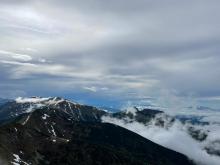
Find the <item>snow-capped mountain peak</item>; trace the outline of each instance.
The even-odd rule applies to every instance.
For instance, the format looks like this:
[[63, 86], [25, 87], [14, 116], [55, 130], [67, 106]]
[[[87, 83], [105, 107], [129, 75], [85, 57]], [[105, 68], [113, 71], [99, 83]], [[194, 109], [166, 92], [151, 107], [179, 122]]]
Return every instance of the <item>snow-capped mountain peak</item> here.
[[74, 102], [58, 97], [45, 97], [47, 98], [41, 97], [34, 97], [36, 96], [28, 98], [20, 97], [19, 97], [15, 99], [16, 103], [23, 103], [38, 104], [43, 104], [52, 105], [52, 104], [56, 105], [60, 103], [65, 101], [66, 102], [73, 104], [79, 104], [75, 102]]
[[89, 118], [89, 120], [100, 120], [98, 116], [101, 114], [105, 113], [107, 113], [103, 111], [91, 106], [88, 106], [77, 103], [63, 98], [57, 97], [46, 97], [48, 98], [40, 97], [33, 97], [27, 98], [19, 97], [14, 100], [7, 103], [1, 106], [0, 117], [0, 121], [5, 120], [12, 118], [13, 118], [22, 114], [29, 114], [39, 109], [43, 111], [50, 113], [49, 111], [51, 111], [54, 113], [64, 113], [72, 118], [72, 119], [77, 120], [84, 120]]

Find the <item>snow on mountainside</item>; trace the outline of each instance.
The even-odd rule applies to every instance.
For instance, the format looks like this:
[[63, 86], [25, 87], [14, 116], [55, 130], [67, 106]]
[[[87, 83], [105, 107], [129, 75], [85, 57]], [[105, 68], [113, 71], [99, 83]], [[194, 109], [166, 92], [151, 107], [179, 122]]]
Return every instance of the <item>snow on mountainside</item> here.
[[[161, 145], [186, 155], [190, 158], [198, 162], [202, 161], [206, 165], [212, 164], [213, 165], [217, 165], [220, 160], [220, 150], [219, 145], [220, 137], [219, 133], [220, 128], [218, 123], [212, 123], [205, 121], [203, 121], [204, 117], [198, 116], [181, 116], [183, 115], [173, 116], [169, 115], [162, 111], [158, 110], [146, 109], [138, 107], [129, 107], [123, 111], [113, 112], [107, 112], [91, 106], [82, 105], [59, 97], [53, 97], [43, 98], [39, 97], [23, 98], [20, 97], [1, 106], [0, 107], [0, 124], [6, 120], [15, 118], [24, 115], [24, 118], [20, 122], [23, 126], [30, 122], [29, 121], [33, 113], [37, 110], [41, 113], [40, 119], [46, 123], [51, 120], [56, 116], [60, 120], [61, 116], [71, 122], [79, 121], [80, 122], [84, 121], [89, 122], [99, 122], [110, 123], [121, 126]], [[56, 128], [52, 125], [48, 128], [52, 136], [56, 136]], [[193, 153], [190, 148], [184, 147], [188, 145], [192, 146], [196, 149]], [[187, 145], [181, 145], [177, 139], [179, 139]], [[205, 111], [201, 114], [206, 115], [210, 113]]]
[[35, 97], [27, 98], [19, 97], [15, 99], [16, 103], [35, 103], [50, 104], [48, 105], [53, 104], [60, 104], [58, 103], [63, 102], [65, 101], [72, 104], [79, 104], [71, 101], [68, 101], [68, 100], [58, 97], [51, 97], [45, 98], [39, 97]]
[[[35, 97], [31, 98], [18, 98], [14, 101], [9, 102], [0, 107], [0, 117], [4, 111], [5, 116], [9, 115], [7, 120], [0, 125], [0, 153], [1, 161], [16, 163], [21, 165], [26, 164], [37, 165], [46, 164], [50, 165], [57, 164], [69, 165], [76, 164], [101, 164], [110, 165], [114, 164], [121, 165], [144, 165], [148, 164], [167, 165], [194, 165], [187, 157], [179, 153], [163, 147], [148, 140], [128, 130], [109, 123], [103, 123], [101, 119], [104, 116], [113, 115], [112, 113], [108, 113], [92, 106], [82, 105], [60, 98], [44, 98]], [[156, 114], [150, 111], [140, 112], [136, 117], [141, 116], [140, 120], [146, 116], [153, 116]], [[116, 117], [129, 116], [132, 111], [127, 111], [122, 115], [117, 113]], [[16, 116], [10, 116], [13, 112], [17, 114]]]
[[[94, 119], [99, 117], [95, 116], [106, 112], [98, 110], [97, 108], [89, 106], [84, 105], [58, 97], [52, 97], [44, 98], [40, 97], [22, 98], [20, 97], [12, 101], [10, 101], [1, 106], [0, 107], [0, 121], [2, 121], [7, 120], [26, 113], [31, 113], [36, 110], [38, 109], [49, 108], [53, 108], [57, 110], [61, 110], [64, 112], [73, 116], [73, 118], [80, 119], [88, 118], [89, 114], [91, 113]], [[87, 109], [92, 109], [90, 110]]]
[[15, 102], [18, 104], [28, 104], [37, 106], [38, 108], [42, 106], [55, 106], [59, 105], [58, 106], [62, 103], [68, 104], [69, 108], [72, 105], [76, 105], [76, 104], [80, 105], [79, 104], [62, 98], [58, 97], [50, 97], [46, 98], [38, 97], [25, 98], [19, 97], [15, 99]]
[[16, 103], [19, 104], [29, 104], [30, 107], [22, 112], [25, 113], [29, 113], [38, 108], [46, 106], [54, 106], [52, 107], [60, 106], [60, 104], [65, 103], [63, 104], [68, 105], [69, 109], [73, 108], [70, 106], [74, 105], [79, 104], [59, 97], [50, 97], [46, 98], [38, 97], [25, 98], [19, 97], [15, 99]]

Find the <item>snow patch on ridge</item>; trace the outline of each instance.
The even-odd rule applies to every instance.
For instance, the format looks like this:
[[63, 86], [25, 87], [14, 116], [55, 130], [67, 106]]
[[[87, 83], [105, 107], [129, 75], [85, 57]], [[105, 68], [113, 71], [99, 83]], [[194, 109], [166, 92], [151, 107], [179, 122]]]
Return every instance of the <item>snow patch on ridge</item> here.
[[46, 117], [50, 117], [50, 116], [46, 114], [45, 113], [43, 117], [42, 115], [42, 119], [45, 120], [48, 118]]
[[39, 106], [40, 108], [40, 106], [49, 105], [54, 105], [56, 106], [61, 103], [65, 101], [66, 102], [69, 104], [71, 103], [72, 104], [78, 104], [78, 103], [67, 100], [62, 98], [56, 97], [48, 97], [44, 98], [40, 97], [35, 97], [27, 98], [19, 97], [15, 99], [16, 103], [25, 104], [23, 103], [35, 104]]
[[19, 156], [20, 155], [14, 154], [13, 153], [14, 161], [10, 162], [14, 165], [22, 165], [20, 164], [27, 165], [31, 165], [21, 159]]
[[28, 121], [30, 118], [30, 114], [22, 124], [23, 125], [25, 125]]
[[51, 98], [43, 98], [37, 97], [27, 98], [19, 97], [15, 99], [16, 103], [37, 103], [47, 101]]

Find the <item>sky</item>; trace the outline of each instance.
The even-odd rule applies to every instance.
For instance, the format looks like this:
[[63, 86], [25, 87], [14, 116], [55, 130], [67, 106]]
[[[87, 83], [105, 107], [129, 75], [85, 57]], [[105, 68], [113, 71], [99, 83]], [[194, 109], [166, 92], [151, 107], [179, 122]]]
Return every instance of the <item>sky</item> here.
[[36, 0], [0, 0], [0, 97], [9, 98], [35, 96], [59, 96], [72, 99], [84, 103], [109, 106], [122, 105], [127, 102], [139, 102], [152, 103], [152, 100], [171, 99], [167, 97], [174, 96], [182, 99], [190, 98], [206, 105], [214, 107], [220, 107], [220, 90], [219, 86], [220, 78], [220, 57], [219, 53], [220, 35], [219, 8], [220, 0], [186, 0], [182, 1], [170, 0], [113, 0], [109, 1], [97, 0], [46, 0], [42, 1]]

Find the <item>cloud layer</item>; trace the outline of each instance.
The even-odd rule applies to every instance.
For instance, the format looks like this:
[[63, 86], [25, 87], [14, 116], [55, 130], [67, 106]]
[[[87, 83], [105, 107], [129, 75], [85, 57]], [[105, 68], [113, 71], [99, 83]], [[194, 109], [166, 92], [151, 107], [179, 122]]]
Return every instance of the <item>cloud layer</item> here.
[[[136, 133], [156, 143], [181, 153], [187, 156], [187, 157], [195, 162], [199, 165], [218, 165], [220, 161], [220, 157], [216, 155], [212, 155], [208, 153], [205, 149], [206, 147], [210, 148], [215, 151], [220, 151], [219, 141], [220, 137], [219, 133], [220, 129], [219, 124], [212, 124], [204, 126], [200, 125], [192, 125], [188, 123], [184, 124], [177, 120], [173, 123], [169, 122], [172, 121], [164, 115], [159, 115], [153, 119], [150, 123], [144, 124], [138, 122], [130, 119], [122, 120], [124, 119], [119, 119], [108, 117], [103, 117], [102, 120], [106, 123], [111, 123], [123, 127]], [[188, 131], [189, 126], [195, 129], [204, 131], [204, 132], [208, 133], [208, 137], [203, 141], [198, 141], [191, 137]], [[159, 125], [157, 120], [159, 117], [164, 123], [163, 127]]]
[[145, 0], [141, 1], [125, 0], [114, 0], [107, 2], [99, 0], [90, 0], [86, 2], [75, 0], [54, 1], [48, 0], [43, 2], [22, 0], [18, 1], [0, 1], [0, 7], [0, 64], [1, 75], [0, 82], [1, 97], [15, 97], [19, 95], [59, 95], [73, 97], [77, 94], [89, 97], [112, 99], [112, 95], [117, 99], [131, 100], [135, 97], [157, 97], [164, 89], [174, 91], [183, 96], [192, 94], [200, 98], [211, 98], [220, 96], [219, 82], [220, 78], [219, 56], [220, 26], [218, 19], [220, 2], [216, 0], [209, 1], [199, 0], [177, 2], [173, 0], [163, 1], [157, 1]]

